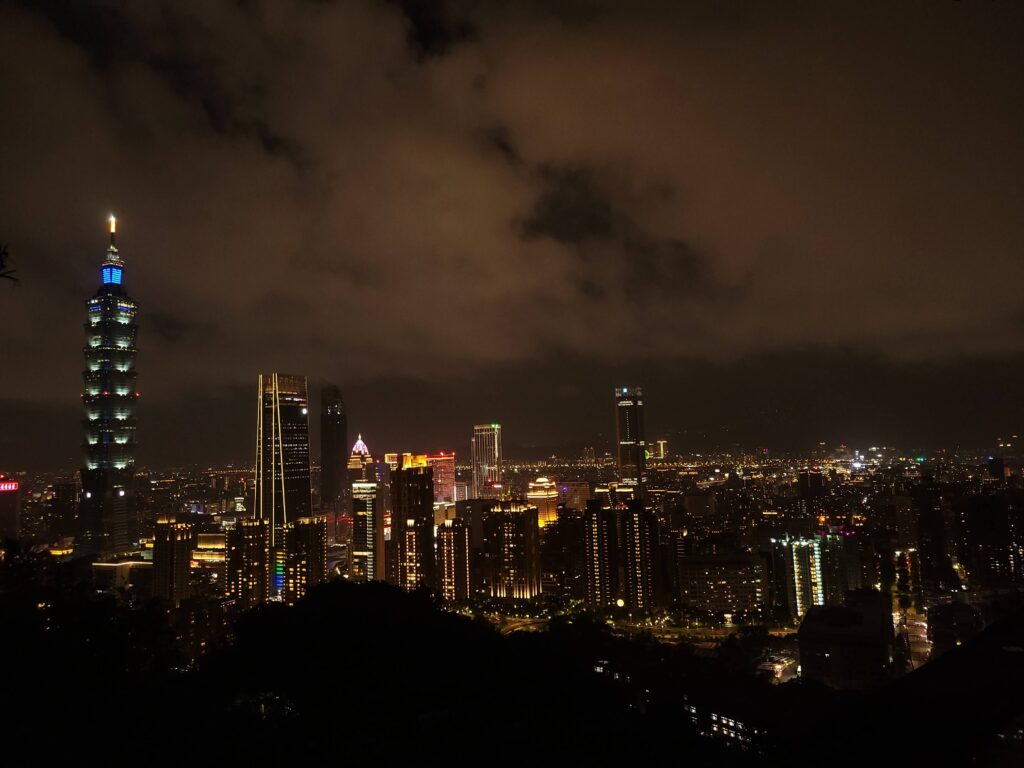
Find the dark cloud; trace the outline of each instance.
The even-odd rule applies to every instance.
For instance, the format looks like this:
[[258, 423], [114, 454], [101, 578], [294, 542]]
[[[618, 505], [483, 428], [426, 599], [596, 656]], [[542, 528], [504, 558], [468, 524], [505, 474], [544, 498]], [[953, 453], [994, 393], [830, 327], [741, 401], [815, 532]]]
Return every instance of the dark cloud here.
[[[1024, 350], [1018, 287], [1024, 279], [1024, 185], [1021, 8], [1008, 2], [916, 5], [774, 3], [392, 2], [369, 0], [119, 4], [10, 3], [0, 6], [0, 46], [9, 65], [0, 69], [2, 171], [0, 236], [17, 259], [21, 287], [0, 294], [2, 365], [33, 376], [0, 376], [0, 399], [29, 413], [78, 405], [84, 299], [94, 291], [108, 211], [119, 214], [127, 290], [141, 303], [142, 387], [151, 426], [164, 411], [181, 413], [196, 392], [245, 392], [259, 370], [287, 369], [338, 382], [355, 393], [410, 382], [473, 393], [540, 429], [561, 422], [558, 399], [525, 385], [529, 377], [584, 391], [607, 370], [621, 380], [658, 380], [659, 370], [677, 366], [721, 384], [727, 372], [757, 390], [774, 366], [745, 370], [742, 361], [807, 349], [857, 352], [795, 359], [794, 366], [821, 365], [829, 386], [878, 374], [903, 387], [902, 373], [936, 365], [931, 386], [956, 404], [963, 378], [942, 379], [953, 359], [1012, 361]], [[874, 392], [882, 416], [894, 420], [907, 405], [903, 389], [897, 398]], [[515, 411], [504, 377], [521, 385], [528, 412]], [[978, 404], [977, 424], [1016, 418]], [[586, 439], [583, 419], [562, 425], [569, 440]], [[772, 422], [780, 435], [803, 433], [794, 418]], [[834, 392], [818, 386], [806, 397], [833, 406]], [[476, 417], [455, 406], [451, 420]]]

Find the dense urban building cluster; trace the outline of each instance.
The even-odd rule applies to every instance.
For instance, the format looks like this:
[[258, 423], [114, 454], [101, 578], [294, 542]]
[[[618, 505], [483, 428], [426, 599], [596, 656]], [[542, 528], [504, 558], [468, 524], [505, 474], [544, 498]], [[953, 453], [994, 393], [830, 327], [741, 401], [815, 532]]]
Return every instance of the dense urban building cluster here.
[[[8, 562], [29, 552], [73, 563], [93, 587], [132, 607], [158, 601], [172, 611], [202, 604], [214, 628], [189, 624], [197, 653], [237, 615], [263, 604], [296, 605], [324, 581], [385, 582], [411, 593], [429, 594], [447, 610], [486, 617], [503, 629], [538, 629], [556, 617], [589, 616], [623, 635], [645, 634], [663, 642], [723, 647], [749, 629], [764, 631], [750, 656], [755, 672], [775, 683], [798, 677], [839, 689], [872, 689], [969, 640], [1021, 604], [1024, 585], [1024, 462], [1013, 438], [1001, 439], [990, 456], [944, 453], [911, 455], [892, 447], [817, 446], [804, 457], [775, 456], [769, 452], [685, 456], [672, 453], [667, 438], [647, 439], [643, 388], [625, 385], [608, 394], [608, 423], [615, 422], [616, 443], [606, 453], [587, 447], [579, 456], [515, 462], [503, 454], [502, 423], [468, 425], [469, 461], [459, 464], [455, 450], [379, 452], [361, 433], [349, 447], [350, 414], [337, 385], [320, 391], [320, 461], [310, 460], [311, 401], [306, 376], [271, 372], [255, 380], [256, 415], [250, 433], [237, 436], [241, 445], [256, 439], [252, 465], [201, 470], [150, 471], [136, 466], [136, 303], [127, 296], [113, 218], [100, 287], [87, 304], [84, 391], [84, 460], [78, 476], [0, 474], [0, 526]], [[700, 734], [748, 749], [764, 736], [756, 722], [697, 696], [685, 708]], [[606, 660], [595, 665], [596, 674], [620, 674]]]

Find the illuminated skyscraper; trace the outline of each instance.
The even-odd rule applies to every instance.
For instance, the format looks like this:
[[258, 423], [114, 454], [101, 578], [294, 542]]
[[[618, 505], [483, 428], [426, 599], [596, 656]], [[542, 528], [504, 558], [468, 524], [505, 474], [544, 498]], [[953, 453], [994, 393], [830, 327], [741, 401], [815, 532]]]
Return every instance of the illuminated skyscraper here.
[[381, 484], [374, 479], [356, 481], [351, 484], [351, 495], [353, 512], [352, 533], [352, 540], [350, 552], [350, 578], [355, 581], [383, 580], [385, 560], [384, 551], [384, 508]]
[[445, 520], [437, 529], [438, 584], [440, 597], [447, 602], [464, 602], [469, 600], [471, 587], [470, 542], [470, 532], [465, 520], [456, 518]]
[[136, 421], [135, 406], [137, 400], [135, 363], [137, 326], [136, 321], [137, 305], [125, 292], [123, 286], [124, 262], [115, 243], [116, 233], [115, 219], [110, 217], [110, 242], [101, 269], [101, 286], [86, 304], [87, 310], [83, 404], [85, 409], [85, 464], [81, 471], [82, 492], [75, 552], [90, 554], [125, 551], [136, 541], [134, 478]]
[[397, 585], [407, 590], [413, 590], [422, 586], [433, 587], [436, 583], [435, 559], [433, 535], [433, 500], [434, 494], [431, 469], [427, 464], [425, 456], [410, 456], [403, 459], [403, 464], [391, 477], [392, 522], [391, 539], [391, 548], [397, 568], [392, 572]]
[[497, 423], [474, 425], [471, 449], [473, 498], [496, 498], [501, 495], [502, 475], [501, 425]]
[[158, 517], [154, 527], [153, 550], [153, 595], [175, 607], [190, 594], [190, 568], [193, 536], [191, 526], [185, 522], [178, 522], [172, 515]]
[[655, 601], [655, 560], [657, 548], [657, 522], [654, 512], [645, 508], [644, 502], [632, 501], [616, 511], [620, 517], [621, 543], [621, 560], [623, 573], [622, 596], [628, 610], [639, 612], [649, 612], [653, 610]]
[[433, 471], [434, 493], [434, 499], [436, 503], [455, 502], [455, 452], [442, 452], [436, 455], [428, 455], [427, 462]]
[[558, 517], [557, 509], [560, 497], [558, 484], [546, 477], [540, 477], [535, 481], [529, 481], [526, 497], [528, 502], [538, 508], [538, 525], [542, 528], [556, 521]]
[[617, 463], [620, 483], [643, 487], [646, 482], [646, 444], [644, 436], [643, 407], [643, 395], [641, 387], [620, 387], [615, 390], [616, 410]]
[[226, 550], [227, 593], [234, 601], [237, 608], [245, 609], [266, 602], [269, 596], [270, 554], [270, 538], [268, 521], [259, 519], [244, 519], [238, 521], [234, 529], [229, 530], [227, 535]]
[[345, 473], [347, 458], [347, 419], [345, 405], [338, 387], [331, 385], [323, 388], [321, 392], [321, 413], [320, 417], [321, 435], [321, 502], [324, 507], [329, 507], [343, 502], [346, 491]]
[[311, 510], [307, 384], [304, 376], [273, 373], [259, 376], [258, 389], [257, 448], [253, 510], [254, 517], [268, 521], [273, 564], [271, 582], [271, 595], [276, 598], [282, 595], [285, 574], [283, 530], [288, 522], [310, 516]]
[[306, 595], [310, 589], [326, 580], [327, 528], [326, 518], [322, 516], [300, 518], [286, 523], [284, 531], [285, 577], [283, 593], [284, 603], [293, 604]]

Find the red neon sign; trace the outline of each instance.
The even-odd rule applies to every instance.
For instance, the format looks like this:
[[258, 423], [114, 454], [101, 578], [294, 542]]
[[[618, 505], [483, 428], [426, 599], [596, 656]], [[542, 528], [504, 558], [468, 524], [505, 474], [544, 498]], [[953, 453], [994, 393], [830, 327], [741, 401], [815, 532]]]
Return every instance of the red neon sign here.
[[15, 481], [0, 481], [0, 492], [10, 492], [18, 490], [19, 486], [19, 482]]

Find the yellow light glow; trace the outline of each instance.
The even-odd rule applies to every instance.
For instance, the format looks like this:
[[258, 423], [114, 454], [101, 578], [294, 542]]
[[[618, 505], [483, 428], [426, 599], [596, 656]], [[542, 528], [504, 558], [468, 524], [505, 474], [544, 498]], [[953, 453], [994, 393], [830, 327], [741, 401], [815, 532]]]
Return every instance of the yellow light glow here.
[[114, 215], [110, 215], [108, 220], [109, 222], [109, 230], [111, 234], [116, 234], [116, 218]]

